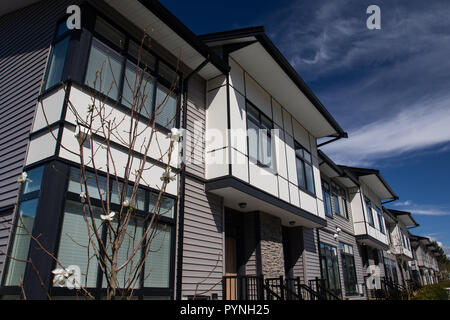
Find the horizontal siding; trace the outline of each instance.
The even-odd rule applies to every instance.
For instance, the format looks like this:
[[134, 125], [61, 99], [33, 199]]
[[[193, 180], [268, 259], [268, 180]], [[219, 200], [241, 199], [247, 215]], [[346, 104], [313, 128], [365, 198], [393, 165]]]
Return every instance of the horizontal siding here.
[[187, 178], [185, 188], [185, 222], [183, 244], [183, 263], [182, 292], [183, 296], [198, 295], [203, 295], [210, 296], [216, 292], [221, 297], [222, 289], [221, 282], [223, 274], [223, 256], [224, 252], [223, 235], [223, 213], [222, 202], [220, 198], [212, 195], [206, 194], [203, 183], [197, 181], [191, 178]]
[[2, 121], [0, 121], [0, 208], [11, 205], [15, 202], [17, 190], [16, 180], [23, 168], [28, 141], [28, 137], [31, 127], [44, 74], [50, 46], [54, 33], [57, 20], [64, 15], [68, 5], [79, 3], [79, 0], [45, 0], [7, 15], [0, 18], [0, 37], [2, 41], [0, 48], [0, 110]]
[[313, 280], [316, 278], [321, 278], [320, 264], [316, 229], [303, 228], [304, 253], [304, 257], [305, 279], [304, 278], [305, 284], [308, 284], [309, 280]]
[[4, 266], [9, 239], [12, 222], [13, 214], [13, 209], [12, 209], [1, 212], [0, 213], [0, 280], [3, 269]]

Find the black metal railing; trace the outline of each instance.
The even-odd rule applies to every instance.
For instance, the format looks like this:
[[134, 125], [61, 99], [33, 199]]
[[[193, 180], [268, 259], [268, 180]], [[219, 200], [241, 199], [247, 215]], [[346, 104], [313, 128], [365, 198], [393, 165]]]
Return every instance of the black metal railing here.
[[321, 300], [341, 300], [341, 297], [337, 294], [328, 289], [326, 285], [325, 281], [326, 280], [317, 278], [309, 281], [309, 287], [315, 291], [316, 292], [317, 292]]
[[284, 277], [272, 278], [263, 279], [263, 277], [251, 276], [227, 276], [222, 279], [223, 293], [224, 300], [298, 300], [325, 300], [328, 298], [334, 299], [332, 296], [321, 295], [309, 286], [302, 284], [299, 277], [291, 279], [284, 279]]

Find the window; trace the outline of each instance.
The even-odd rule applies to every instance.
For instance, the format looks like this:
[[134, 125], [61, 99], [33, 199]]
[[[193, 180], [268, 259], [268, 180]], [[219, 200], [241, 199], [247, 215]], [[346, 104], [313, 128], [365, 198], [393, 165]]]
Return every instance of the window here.
[[349, 219], [348, 201], [347, 193], [342, 187], [341, 191], [341, 195], [340, 200], [342, 204], [341, 209], [342, 207], [343, 212], [343, 216], [348, 219]]
[[8, 270], [6, 273], [5, 286], [19, 286], [19, 278], [23, 279], [26, 267], [26, 263], [22, 261], [28, 259], [30, 246], [32, 241], [30, 235], [33, 231], [34, 224], [39, 202], [40, 192], [45, 167], [38, 167], [27, 172], [27, 182], [23, 185], [20, 197], [20, 204], [18, 210], [18, 215], [15, 226], [15, 229], [11, 236], [13, 236], [10, 255], [12, 257], [8, 261]]
[[321, 263], [322, 277], [325, 281], [326, 288], [331, 292], [340, 297], [342, 295], [339, 270], [338, 261], [337, 248], [326, 244], [320, 243], [320, 253]]
[[380, 208], [376, 207], [375, 206], [375, 211], [376, 209], [379, 224], [381, 233], [386, 234], [385, 230], [384, 219], [382, 214], [382, 210]]
[[335, 212], [337, 215], [341, 215], [341, 206], [339, 196], [340, 192], [340, 188], [337, 185], [333, 184], [332, 187], [332, 195], [334, 208]]
[[324, 202], [325, 210], [325, 214], [330, 217], [333, 217], [332, 206], [331, 201], [331, 197], [329, 187], [329, 185], [325, 182], [324, 181], [322, 185]]
[[366, 207], [366, 211], [368, 219], [368, 222], [370, 226], [374, 227], [374, 221], [372, 209], [372, 204], [370, 200], [368, 199], [365, 200]]
[[271, 168], [273, 168], [272, 153], [272, 146], [271, 131], [273, 128], [273, 124], [271, 120], [264, 115], [250, 103], [247, 101], [247, 116], [248, 138], [248, 150], [249, 158], [261, 165]]
[[69, 45], [70, 41], [70, 34], [66, 24], [66, 19], [58, 27], [55, 40], [50, 55], [47, 68], [46, 80], [45, 82], [44, 89], [47, 90], [59, 84], [63, 79], [63, 75], [66, 58]]
[[358, 286], [356, 272], [355, 261], [353, 247], [344, 243], [340, 243], [340, 248], [344, 278], [344, 283], [346, 295], [350, 296], [351, 295], [358, 295]]
[[302, 189], [306, 190], [310, 193], [315, 195], [315, 190], [314, 177], [312, 163], [312, 158], [311, 154], [298, 143], [294, 142], [296, 158], [297, 173], [298, 181], [298, 186]]
[[[171, 262], [174, 254], [173, 249], [173, 231], [175, 224], [175, 199], [163, 195], [159, 210], [155, 211], [155, 206], [159, 194], [139, 187], [133, 206], [137, 209], [136, 214], [130, 222], [124, 242], [118, 253], [118, 262], [123, 264], [129, 259], [135, 250], [137, 243], [144, 234], [145, 226], [148, 214], [156, 213], [160, 216], [159, 221], [147, 238], [151, 240], [149, 251], [145, 261], [145, 268], [135, 279], [131, 279], [130, 272], [134, 271], [142, 256], [143, 253], [141, 249], [134, 255], [130, 264], [119, 272], [118, 279], [119, 287], [124, 288], [130, 286], [138, 290], [148, 290], [152, 288], [167, 289], [171, 287], [170, 279], [173, 269]], [[66, 266], [75, 265], [80, 267], [82, 274], [82, 284], [89, 288], [96, 288], [98, 275], [101, 271], [94, 250], [88, 240], [93, 231], [89, 220], [89, 230], [85, 219], [82, 204], [74, 199], [79, 199], [80, 187], [80, 170], [72, 167], [70, 177], [68, 199], [65, 206], [63, 226], [57, 258]], [[97, 187], [97, 180], [94, 175], [88, 174], [88, 191], [91, 195], [92, 202], [99, 207], [94, 207], [95, 213], [95, 223], [101, 234], [106, 234], [108, 230], [99, 218], [102, 213], [98, 199], [107, 195], [106, 180], [103, 176], [99, 178], [100, 192]], [[129, 200], [134, 186], [130, 184], [124, 193], [124, 183], [113, 180], [110, 184], [111, 209], [119, 212], [122, 194]], [[102, 286], [106, 288], [106, 279], [104, 275]], [[109, 253], [111, 249], [108, 244], [106, 249]], [[140, 287], [142, 279], [144, 286]]]
[[120, 101], [121, 105], [134, 111], [147, 119], [152, 119], [156, 117], [157, 124], [168, 129], [175, 127], [177, 123], [179, 100], [178, 86], [180, 77], [175, 70], [163, 62], [136, 42], [129, 39], [122, 33], [101, 18], [97, 18], [94, 36], [91, 46], [89, 59], [85, 77], [85, 84], [116, 101]]

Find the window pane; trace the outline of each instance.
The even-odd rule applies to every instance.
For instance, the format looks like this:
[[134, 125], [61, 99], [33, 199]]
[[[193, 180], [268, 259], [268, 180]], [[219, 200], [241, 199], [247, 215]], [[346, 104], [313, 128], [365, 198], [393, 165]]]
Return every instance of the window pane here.
[[298, 186], [302, 188], [306, 188], [305, 172], [304, 169], [303, 162], [301, 159], [297, 158], [296, 159], [297, 170]]
[[323, 192], [324, 198], [325, 214], [328, 216], [332, 217], [333, 216], [332, 212], [331, 199], [329, 191], [326, 189], [325, 188]]
[[62, 80], [63, 73], [67, 54], [67, 50], [71, 39], [67, 37], [62, 40], [54, 45], [48, 65], [48, 69], [47, 80], [45, 85], [45, 89], [48, 89], [60, 83]]
[[[27, 260], [30, 246], [31, 238], [29, 234], [32, 233], [34, 224], [37, 207], [38, 207], [39, 199], [35, 199], [20, 203], [19, 212], [20, 218], [18, 218], [16, 230], [14, 234], [14, 241], [12, 246], [11, 257], [22, 260]], [[19, 286], [19, 278], [23, 279], [26, 267], [26, 263], [10, 258], [8, 271], [5, 283], [5, 286]]]
[[[100, 194], [101, 194], [103, 201], [106, 201], [106, 177], [100, 176], [96, 177], [94, 173], [86, 172], [87, 187], [89, 195], [92, 199], [100, 199]], [[80, 169], [75, 168], [71, 168], [71, 173], [68, 191], [76, 194], [80, 194], [81, 192], [85, 192], [84, 181], [81, 187], [80, 180], [81, 178]], [[99, 191], [99, 187], [100, 185], [100, 192]]]
[[164, 288], [169, 288], [170, 275], [171, 239], [172, 228], [167, 226], [158, 226], [153, 234], [151, 239], [150, 249], [146, 258], [145, 267], [145, 272], [144, 287]]
[[304, 150], [302, 146], [296, 142], [294, 142], [294, 146], [296, 155], [297, 156], [303, 159], [304, 157]]
[[[90, 288], [96, 287], [98, 262], [95, 256], [94, 248], [89, 240], [90, 235], [95, 238], [89, 216], [89, 233], [88, 227], [81, 204], [67, 200], [65, 209], [63, 226], [61, 234], [61, 238], [58, 253], [58, 259], [65, 268], [72, 266], [76, 266], [80, 267], [82, 276], [81, 285]], [[102, 213], [102, 209], [94, 208], [95, 212], [95, 225], [99, 230], [101, 223], [100, 216]]]
[[312, 163], [312, 157], [310, 153], [308, 151], [304, 150], [304, 157], [307, 162]]
[[[159, 210], [159, 214], [162, 216], [170, 218], [174, 218], [175, 201], [171, 198], [163, 196], [161, 202]], [[156, 204], [158, 198], [158, 194], [156, 193], [150, 193], [149, 213], [154, 213]]]
[[41, 189], [42, 180], [45, 167], [43, 166], [34, 169], [27, 172], [28, 177], [28, 181], [24, 184], [22, 191], [23, 195], [38, 191]]
[[130, 41], [128, 50], [129, 54], [137, 60], [139, 60], [139, 54], [140, 56], [140, 61], [141, 65], [143, 65], [148, 69], [154, 70], [155, 68], [156, 60], [155, 56], [151, 54], [146, 50], [142, 48], [141, 49], [141, 45], [133, 41]]
[[143, 73], [142, 69], [137, 69], [136, 65], [128, 61], [125, 76], [122, 99], [122, 104], [130, 108], [134, 108], [135, 112], [138, 112], [147, 118], [151, 118], [153, 110], [154, 81], [149, 73]]
[[86, 84], [108, 96], [115, 100], [118, 99], [120, 81], [122, 70], [122, 57], [117, 52], [98, 41], [99, 40], [94, 39], [92, 44], [86, 77]]
[[338, 196], [335, 194], [333, 194], [333, 203], [336, 214], [340, 215], [341, 213], [340, 207], [339, 200]]
[[[120, 197], [123, 191], [123, 183], [119, 183], [119, 188], [117, 188], [117, 184], [115, 180], [112, 183], [111, 203], [117, 204], [119, 205], [121, 204], [120, 199]], [[137, 209], [142, 211], [145, 210], [145, 190], [139, 188], [137, 191], [134, 203], [130, 204], [135, 207]], [[131, 194], [132, 196], [134, 186], [132, 185], [128, 185], [128, 188], [126, 194], [126, 198], [129, 202], [131, 199]]]
[[307, 189], [310, 193], [315, 194], [315, 190], [314, 179], [313, 170], [312, 166], [306, 163], [305, 164], [305, 170], [307, 186]]
[[157, 90], [156, 102], [155, 111], [157, 120], [155, 121], [159, 124], [169, 129], [174, 128], [176, 124], [177, 109], [178, 101], [177, 97], [172, 93], [169, 92], [169, 90], [162, 86], [158, 85]]
[[368, 219], [369, 224], [372, 226], [374, 226], [374, 223], [372, 210], [371, 203], [370, 201], [366, 200], [366, 208]]
[[272, 121], [270, 119], [263, 115], [261, 115], [261, 124], [263, 129], [267, 129], [269, 133], [273, 127]]
[[258, 132], [260, 132], [260, 143], [261, 141], [260, 149], [260, 153], [259, 160], [262, 164], [267, 166], [270, 167], [272, 166], [272, 155], [271, 138], [266, 129], [262, 129]]
[[247, 114], [248, 118], [256, 122], [257, 123], [259, 123], [259, 111], [252, 105], [248, 103], [247, 104]]
[[251, 160], [256, 161], [258, 160], [258, 143], [259, 129], [253, 122], [249, 121], [248, 124], [248, 141], [249, 147], [248, 145], [249, 151], [249, 156]]
[[168, 81], [174, 88], [178, 87], [178, 83], [179, 77], [175, 70], [166, 65], [165, 63], [161, 62], [159, 64], [158, 73], [161, 77]]
[[[130, 287], [136, 289], [140, 288], [140, 273], [136, 274], [140, 262], [142, 258], [142, 248], [137, 249], [143, 237], [143, 226], [134, 219], [131, 220], [129, 224], [122, 244], [118, 251], [117, 263], [119, 267], [128, 262], [126, 266], [118, 272], [117, 276], [118, 286], [123, 289]], [[111, 255], [112, 253], [110, 244], [108, 245], [107, 252]], [[103, 286], [107, 287], [106, 277], [104, 274]], [[117, 227], [117, 222], [111, 224], [115, 230]], [[127, 261], [131, 259], [131, 261]]]
[[112, 42], [115, 45], [121, 48], [125, 47], [124, 46], [125, 40], [125, 35], [112, 26], [104, 20], [100, 18], [97, 18], [95, 27], [95, 31]]

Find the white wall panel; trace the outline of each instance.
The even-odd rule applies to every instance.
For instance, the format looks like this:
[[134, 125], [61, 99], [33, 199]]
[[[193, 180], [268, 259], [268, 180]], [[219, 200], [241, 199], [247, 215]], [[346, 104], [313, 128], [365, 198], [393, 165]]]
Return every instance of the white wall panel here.
[[282, 107], [278, 102], [273, 99], [272, 100], [273, 118], [274, 123], [278, 125], [279, 127], [283, 128], [283, 118]]
[[245, 80], [246, 82], [246, 97], [260, 110], [268, 117], [272, 119], [271, 97], [268, 93], [255, 82], [251, 77], [246, 74]]
[[292, 120], [292, 116], [284, 109], [283, 110], [283, 115], [284, 129], [289, 135], [293, 136]]
[[27, 155], [26, 166], [37, 162], [52, 156], [55, 154], [56, 144], [56, 139], [53, 137], [58, 137], [59, 129], [53, 129], [52, 133], [48, 132], [33, 138], [29, 143], [28, 151]]
[[35, 132], [48, 126], [60, 120], [61, 118], [65, 95], [65, 89], [60, 89], [48, 96], [40, 102], [38, 104], [33, 125], [32, 132]]
[[296, 164], [296, 160], [294, 148], [294, 142], [293, 138], [289, 135], [285, 133], [286, 148], [287, 166], [289, 177], [288, 176], [290, 182], [297, 186], [298, 186], [297, 171]]
[[232, 59], [230, 57], [229, 62], [231, 68], [230, 73], [230, 85], [241, 93], [245, 94], [244, 72], [245, 71]]
[[248, 157], [241, 153], [233, 149], [231, 151], [232, 175], [246, 182], [249, 182], [249, 178]]
[[279, 176], [278, 177], [278, 181], [280, 197], [283, 200], [289, 203], [290, 202], [289, 189], [289, 184], [287, 180]]
[[215, 151], [206, 153], [205, 160], [207, 164], [206, 169], [206, 179], [213, 179], [218, 177], [227, 176], [229, 173], [229, 168], [228, 164], [229, 152], [228, 147], [223, 149], [219, 149]]
[[307, 211], [316, 215], [318, 215], [317, 202], [315, 198], [306, 193], [301, 190], [299, 190], [300, 200], [301, 208]]
[[226, 133], [228, 128], [227, 121], [227, 91], [225, 87], [219, 88], [208, 93], [208, 103], [206, 127], [207, 130], [206, 135], [206, 152], [229, 146], [228, 145], [228, 141]]
[[309, 135], [307, 131], [294, 119], [293, 120], [293, 126], [294, 136], [295, 140], [299, 143], [305, 148], [309, 151], [310, 149], [310, 144]]
[[275, 124], [274, 128], [277, 130], [273, 136], [275, 140], [275, 152], [277, 171], [278, 174], [285, 179], [287, 179], [287, 172], [286, 151], [286, 147], [284, 135], [284, 131], [279, 126]]
[[292, 205], [299, 207], [300, 207], [300, 203], [299, 190], [297, 186], [290, 183], [289, 184], [290, 200]]
[[278, 185], [277, 176], [268, 170], [250, 162], [249, 168], [250, 170], [250, 184], [275, 196], [278, 197]]
[[247, 129], [246, 118], [245, 97], [241, 95], [237, 90], [231, 89], [230, 92], [230, 106], [231, 128], [231, 143], [232, 147], [245, 154], [247, 154]]

